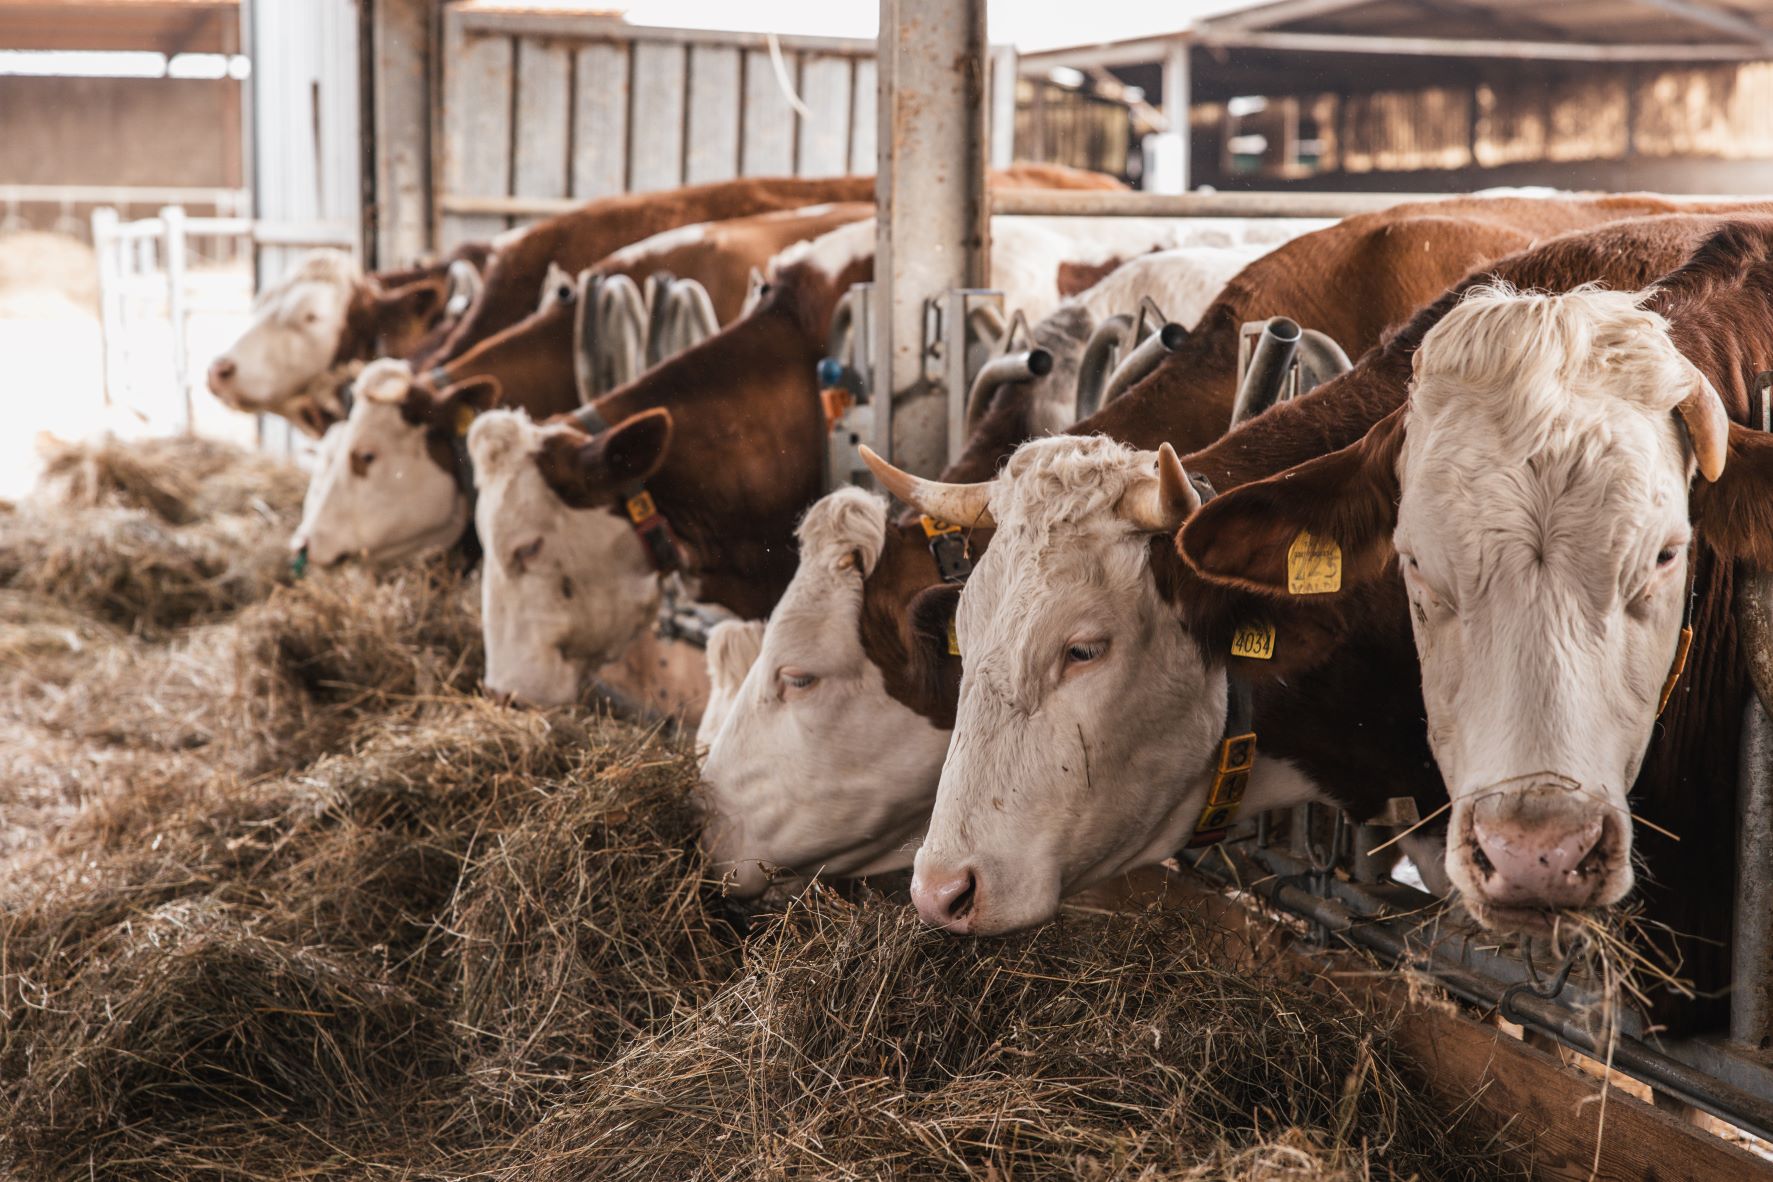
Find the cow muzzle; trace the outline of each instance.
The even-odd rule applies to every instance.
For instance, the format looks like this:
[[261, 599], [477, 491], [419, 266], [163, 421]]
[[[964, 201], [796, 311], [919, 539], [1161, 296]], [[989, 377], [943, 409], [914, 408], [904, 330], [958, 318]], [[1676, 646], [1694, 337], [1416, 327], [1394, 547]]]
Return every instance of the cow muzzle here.
[[1555, 909], [1603, 906], [1617, 901], [1631, 886], [1626, 830], [1619, 810], [1603, 800], [1557, 781], [1495, 791], [1479, 797], [1454, 823], [1459, 839], [1449, 844], [1449, 858], [1460, 863], [1453, 878], [1463, 886], [1469, 910], [1488, 927], [1541, 927]]
[[912, 900], [920, 917], [925, 924], [958, 935], [972, 934], [980, 900], [980, 883], [977, 874], [969, 867], [954, 868], [920, 864], [914, 873], [910, 890]]
[[207, 386], [216, 397], [231, 406], [237, 406], [237, 392], [235, 388], [235, 382], [238, 372], [238, 365], [231, 357], [224, 355], [214, 359], [207, 372]]

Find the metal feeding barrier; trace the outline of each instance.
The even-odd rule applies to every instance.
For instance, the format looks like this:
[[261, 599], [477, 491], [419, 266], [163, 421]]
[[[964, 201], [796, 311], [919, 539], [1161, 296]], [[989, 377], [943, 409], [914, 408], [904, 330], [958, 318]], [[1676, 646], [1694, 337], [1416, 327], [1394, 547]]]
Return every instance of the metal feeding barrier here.
[[[1651, 1087], [1661, 1106], [1689, 1106], [1773, 1141], [1773, 772], [1773, 579], [1754, 577], [1739, 603], [1738, 615], [1756, 693], [1747, 706], [1741, 745], [1731, 1019], [1727, 1034], [1657, 1038], [1623, 999], [1606, 997], [1597, 983], [1574, 970], [1579, 943], [1549, 965], [1536, 961], [1534, 941], [1519, 955], [1500, 950], [1493, 938], [1447, 919], [1432, 895], [1389, 879], [1387, 869], [1370, 855], [1387, 840], [1387, 827], [1415, 824], [1415, 802], [1400, 797], [1376, 824], [1356, 824], [1342, 811], [1313, 803], [1259, 816], [1236, 827], [1225, 842], [1180, 856], [1204, 875], [1304, 921], [1319, 944], [1339, 941], [1430, 977], [1454, 995], [1550, 1040], [1595, 1058]], [[1240, 379], [1234, 426], [1348, 368], [1347, 356], [1331, 341], [1283, 317], [1244, 325], [1240, 340]], [[1773, 429], [1772, 373], [1755, 383], [1756, 426]], [[1603, 1012], [1615, 1015], [1616, 1031], [1599, 1030], [1592, 1019]]]
[[1168, 319], [1149, 296], [1143, 297], [1136, 314], [1121, 313], [1106, 318], [1091, 334], [1080, 361], [1076, 399], [1075, 420], [1086, 419], [1145, 378], [1170, 354], [1181, 348], [1189, 337], [1188, 329]]

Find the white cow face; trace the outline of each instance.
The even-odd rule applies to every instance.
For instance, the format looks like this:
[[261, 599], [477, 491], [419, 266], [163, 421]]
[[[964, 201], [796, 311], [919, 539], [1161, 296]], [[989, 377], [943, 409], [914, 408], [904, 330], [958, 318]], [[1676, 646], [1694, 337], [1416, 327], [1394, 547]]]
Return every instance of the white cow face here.
[[304, 517], [290, 546], [306, 551], [312, 563], [323, 567], [354, 558], [380, 564], [396, 563], [426, 552], [447, 548], [459, 539], [468, 523], [469, 503], [452, 469], [451, 441], [473, 415], [495, 400], [496, 386], [490, 379], [466, 383], [440, 395], [414, 384], [409, 365], [385, 359], [366, 367], [357, 382], [355, 401], [348, 419], [330, 430], [304, 504]]
[[468, 437], [479, 485], [476, 521], [485, 554], [482, 589], [487, 689], [540, 706], [575, 701], [586, 678], [619, 655], [656, 617], [661, 592], [658, 576], [639, 537], [619, 508], [619, 490], [652, 475], [664, 461], [672, 435], [670, 413], [655, 409], [626, 419], [594, 438], [567, 426], [538, 426], [516, 411], [495, 411], [479, 418]]
[[240, 338], [213, 362], [207, 375], [210, 391], [230, 407], [247, 412], [280, 412], [305, 386], [325, 372], [338, 355], [353, 294], [363, 278], [354, 260], [343, 251], [315, 251], [288, 275], [261, 293], [255, 305], [252, 323]]
[[[877, 472], [901, 495], [934, 517], [964, 523], [981, 521], [981, 493], [998, 530], [961, 595], [956, 623], [963, 670], [954, 736], [942, 772], [927, 838], [917, 855], [912, 897], [925, 921], [958, 933], [993, 935], [1051, 919], [1065, 894], [1172, 854], [1190, 835], [1205, 803], [1208, 767], [1225, 726], [1227, 687], [1224, 671], [1208, 667], [1153, 575], [1152, 556], [1198, 502], [1171, 450], [1139, 452], [1102, 437], [1058, 437], [1024, 444], [994, 483], [978, 486], [938, 486]], [[1252, 809], [1277, 806], [1253, 785], [1245, 803]]]
[[[1184, 546], [1215, 574], [1238, 566], [1212, 550], [1280, 554], [1301, 527], [1338, 540], [1346, 577], [1356, 582], [1388, 568], [1388, 533], [1408, 594], [1433, 750], [1453, 801], [1445, 869], [1476, 917], [1500, 927], [1539, 923], [1549, 907], [1606, 905], [1621, 899], [1632, 885], [1629, 791], [1648, 744], [1681, 629], [1689, 540], [1689, 486], [1697, 464], [1711, 478], [1721, 472], [1728, 424], [1720, 400], [1702, 375], [1673, 347], [1663, 318], [1640, 307], [1640, 295], [1584, 289], [1561, 296], [1479, 288], [1427, 335], [1416, 355], [1413, 399], [1357, 445], [1215, 501], [1188, 528]], [[1242, 574], [1256, 585], [1285, 579], [1247, 569]]]
[[907, 867], [926, 821], [948, 735], [888, 695], [880, 669], [866, 657], [860, 637], [863, 585], [883, 551], [887, 510], [882, 499], [858, 489], [842, 489], [815, 503], [800, 526], [800, 566], [763, 632], [762, 645], [712, 737], [703, 773], [708, 814], [702, 838], [716, 873], [726, 876], [733, 892], [747, 898], [763, 892], [777, 867], [795, 876], [866, 874]]

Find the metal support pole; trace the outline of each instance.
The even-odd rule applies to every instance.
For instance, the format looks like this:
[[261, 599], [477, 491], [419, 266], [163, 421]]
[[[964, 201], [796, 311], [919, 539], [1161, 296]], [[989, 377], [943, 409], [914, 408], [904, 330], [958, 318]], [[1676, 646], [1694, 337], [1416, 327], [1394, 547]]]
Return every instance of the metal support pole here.
[[1773, 724], [1757, 697], [1751, 695], [1745, 707], [1739, 766], [1737, 858], [1730, 1028], [1731, 1040], [1754, 1050], [1765, 1050], [1773, 1039]]
[[115, 396], [114, 385], [121, 371], [115, 354], [122, 329], [119, 303], [117, 229], [120, 217], [114, 207], [102, 207], [94, 210], [91, 217], [92, 233], [100, 283], [100, 321], [104, 406], [112, 406]]
[[986, 38], [985, 0], [881, 0], [878, 48], [879, 101], [876, 281], [881, 299], [875, 300], [875, 448], [909, 471], [932, 473], [942, 468], [947, 452], [947, 410], [942, 382], [930, 380], [926, 360], [933, 344], [926, 331], [939, 318], [925, 314], [951, 289], [988, 287], [989, 226], [984, 187], [986, 144], [985, 68]]
[[1174, 38], [1169, 42], [1163, 65], [1162, 84], [1163, 111], [1168, 125], [1167, 134], [1173, 138], [1176, 160], [1169, 170], [1168, 182], [1162, 191], [1186, 193], [1190, 183], [1190, 108], [1191, 104], [1190, 43], [1182, 38]]
[[1018, 75], [1018, 58], [1014, 47], [1006, 45], [992, 48], [990, 58], [991, 65], [990, 88], [991, 95], [990, 140], [990, 163], [993, 168], [1006, 168], [1014, 164]]
[[182, 206], [166, 206], [159, 212], [163, 228], [164, 263], [167, 288], [167, 312], [171, 334], [173, 372], [181, 408], [181, 430], [188, 434], [194, 432], [194, 411], [188, 362], [186, 287], [187, 244], [186, 239], [185, 212]]

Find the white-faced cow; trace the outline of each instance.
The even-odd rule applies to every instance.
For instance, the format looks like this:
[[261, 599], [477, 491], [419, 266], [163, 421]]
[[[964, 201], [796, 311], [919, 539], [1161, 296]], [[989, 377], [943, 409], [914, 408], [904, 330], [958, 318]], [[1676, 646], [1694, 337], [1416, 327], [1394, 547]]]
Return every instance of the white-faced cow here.
[[[737, 702], [711, 749], [708, 792], [716, 812], [739, 814], [786, 800], [815, 811], [830, 785], [817, 774], [831, 749], [853, 753], [852, 781], [910, 815], [926, 814], [934, 797], [958, 697], [960, 662], [945, 643], [957, 592], [931, 553], [931, 540], [915, 515], [886, 525], [882, 548], [864, 552], [859, 600], [825, 570], [803, 565], [809, 601], [822, 588], [828, 597], [820, 610], [800, 614], [821, 621], [819, 628], [803, 629], [778, 613], [766, 628], [762, 677], [776, 676], [785, 667], [816, 677], [803, 695], [746, 695]], [[1233, 403], [1237, 329], [1242, 322], [1299, 308], [1353, 352], [1374, 345], [1384, 329], [1445, 289], [1473, 264], [1497, 258], [1562, 225], [1590, 225], [1661, 202], [1504, 200], [1411, 207], [1350, 220], [1291, 242], [1249, 266], [1233, 280], [1180, 350], [1147, 380], [1075, 431], [1201, 447], [1222, 434]], [[984, 480], [1032, 430], [1026, 384], [1006, 388], [946, 481]], [[1547, 251], [1545, 273], [1601, 274], [1620, 243], [1596, 242], [1589, 250]], [[1340, 430], [1350, 439], [1395, 405], [1380, 394], [1377, 408], [1356, 408]], [[847, 711], [820, 710], [817, 685], [844, 684], [856, 699]], [[1433, 796], [1439, 781], [1419, 773], [1397, 784], [1397, 792]], [[1335, 789], [1354, 793], [1369, 764], [1356, 757]], [[869, 720], [900, 711], [921, 720], [922, 726], [873, 726]], [[1303, 436], [1297, 459], [1319, 454], [1327, 440], [1322, 431]], [[842, 849], [852, 837], [838, 816], [827, 827], [832, 849]], [[831, 643], [829, 622], [841, 621], [848, 643]], [[752, 856], [792, 867], [766, 846]], [[1652, 263], [1634, 273], [1639, 283], [1660, 272]], [[988, 535], [976, 532], [969, 537], [976, 554]], [[901, 765], [915, 753], [915, 772]], [[824, 851], [807, 854], [816, 865]]]

